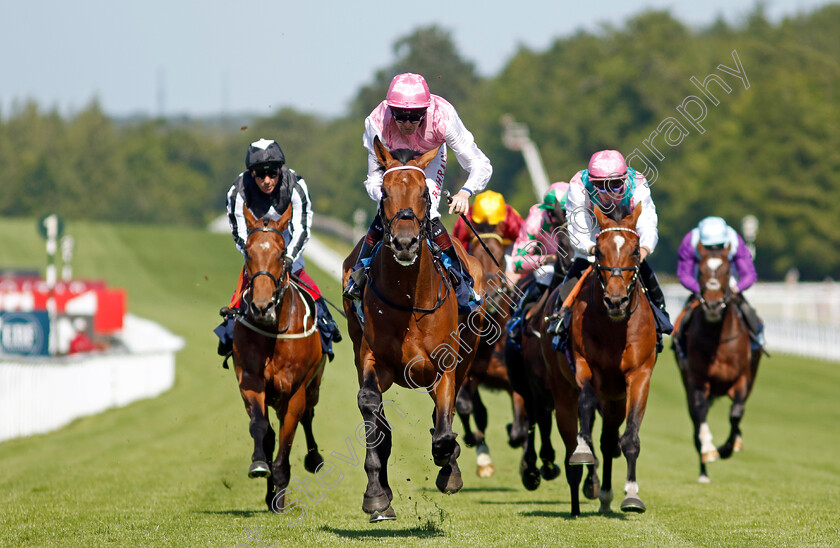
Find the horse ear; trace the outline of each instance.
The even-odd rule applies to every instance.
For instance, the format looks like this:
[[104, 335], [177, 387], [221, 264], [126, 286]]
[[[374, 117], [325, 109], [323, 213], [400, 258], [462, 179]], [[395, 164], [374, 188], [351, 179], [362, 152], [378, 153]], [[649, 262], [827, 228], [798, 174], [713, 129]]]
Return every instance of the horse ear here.
[[374, 137], [374, 149], [376, 156], [378, 160], [382, 166], [386, 166], [391, 161], [393, 161], [393, 157], [391, 155], [389, 151], [381, 141], [378, 135]]
[[607, 225], [607, 221], [610, 221], [609, 217], [601, 211], [600, 207], [596, 206], [593, 207], [593, 211], [599, 223], [599, 226], [603, 228]]
[[731, 248], [731, 243], [728, 243], [724, 248], [725, 255], [727, 256], [730, 254]]
[[246, 222], [246, 226], [249, 230], [255, 226], [257, 222], [257, 220], [250, 210], [247, 206], [243, 206], [243, 210], [244, 216]]
[[632, 222], [631, 226], [635, 229], [638, 219], [642, 212], [642, 206], [641, 202], [636, 204], [633, 212], [630, 216]]
[[418, 158], [415, 159], [415, 163], [422, 169], [425, 169], [437, 155], [440, 148], [440, 146], [427, 152]]
[[292, 207], [291, 202], [285, 212], [281, 216], [279, 220], [275, 222], [277, 226], [277, 229], [281, 231], [285, 231], [289, 223], [292, 216]]

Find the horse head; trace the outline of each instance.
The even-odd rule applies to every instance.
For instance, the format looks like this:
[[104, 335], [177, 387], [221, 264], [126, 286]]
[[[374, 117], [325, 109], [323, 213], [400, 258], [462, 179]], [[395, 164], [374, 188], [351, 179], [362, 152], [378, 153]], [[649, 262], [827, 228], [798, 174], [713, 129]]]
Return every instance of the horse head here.
[[267, 326], [274, 326], [277, 322], [279, 309], [288, 286], [288, 274], [285, 267], [286, 246], [283, 234], [292, 216], [291, 204], [278, 220], [256, 219], [247, 207], [244, 208], [247, 231], [247, 237], [245, 245], [245, 267], [249, 278], [248, 299], [248, 313], [255, 322]]
[[705, 246], [698, 242], [697, 249], [700, 257], [698, 281], [700, 288], [699, 300], [707, 322], [714, 323], [722, 321], [726, 307], [733, 296], [729, 283], [731, 272], [729, 259], [730, 245], [719, 249]]
[[428, 235], [429, 212], [430, 200], [424, 170], [437, 154], [438, 148], [421, 155], [414, 151], [402, 149], [391, 152], [382, 143], [377, 136], [374, 140], [374, 147], [378, 161], [386, 169], [383, 178], [380, 212], [385, 232], [383, 244], [391, 250], [398, 264], [408, 266], [413, 265], [421, 251], [421, 245]]
[[635, 229], [637, 221], [642, 211], [641, 204], [637, 204], [632, 213], [617, 222], [607, 216], [597, 206], [593, 208], [601, 229], [596, 241], [595, 264], [597, 276], [604, 294], [603, 300], [609, 316], [612, 320], [619, 321], [627, 317], [631, 300], [638, 278], [641, 259], [640, 255], [639, 236]]
[[[485, 282], [487, 310], [492, 314], [499, 312], [499, 292], [512, 292], [512, 284], [505, 276], [504, 272], [505, 250], [510, 241], [504, 239], [505, 226], [504, 221], [494, 225], [487, 223], [475, 223], [476, 232], [481, 236], [481, 242], [475, 235], [470, 242], [467, 252], [478, 260], [484, 273]], [[486, 246], [486, 250], [481, 243], [482, 240]]]
[[552, 224], [552, 235], [557, 247], [557, 260], [555, 264], [555, 272], [567, 273], [571, 265], [574, 253], [574, 248], [569, 237], [568, 220], [565, 209], [555, 212], [556, 221]]

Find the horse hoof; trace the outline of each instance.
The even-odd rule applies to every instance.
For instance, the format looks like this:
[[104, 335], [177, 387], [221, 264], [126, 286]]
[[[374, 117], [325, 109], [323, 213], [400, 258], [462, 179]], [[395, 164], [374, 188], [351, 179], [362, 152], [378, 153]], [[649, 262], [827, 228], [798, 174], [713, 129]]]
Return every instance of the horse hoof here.
[[527, 490], [532, 491], [536, 490], [539, 486], [541, 482], [541, 477], [539, 471], [534, 467], [522, 471], [521, 478], [523, 485]]
[[324, 460], [320, 453], [315, 449], [307, 453], [304, 460], [304, 466], [307, 471], [314, 474], [318, 468], [324, 461]]
[[369, 523], [376, 523], [382, 521], [393, 520], [397, 520], [396, 514], [393, 508], [390, 506], [383, 512], [375, 512], [370, 514]]
[[376, 513], [385, 513], [390, 506], [390, 501], [386, 493], [378, 496], [372, 497], [364, 496], [362, 510], [366, 513], [372, 515]]
[[495, 468], [492, 463], [488, 465], [479, 465], [477, 468], [477, 474], [479, 478], [488, 478], [492, 476], [495, 472]]
[[[495, 472], [495, 468], [493, 464], [490, 456], [487, 452], [483, 452], [478, 455], [477, 460], [477, 467], [476, 474], [481, 478], [487, 478], [492, 476]], [[486, 445], [484, 450], [486, 451]]]
[[594, 456], [591, 452], [582, 452], [575, 451], [569, 459], [569, 465], [594, 465], [598, 463]]
[[556, 479], [560, 475], [561, 471], [559, 467], [555, 463], [551, 462], [545, 462], [540, 469], [540, 474], [542, 478], [548, 481]]
[[271, 473], [269, 465], [263, 461], [255, 461], [250, 465], [248, 473], [248, 478], [265, 478], [270, 477]]
[[702, 454], [701, 461], [704, 465], [715, 461], [721, 456], [717, 450], [713, 450]]
[[620, 507], [623, 512], [644, 513], [646, 509], [645, 505], [639, 498], [635, 497], [626, 497], [622, 502]]
[[743, 442], [741, 436], [737, 436], [734, 442], [733, 448], [733, 452], [741, 452], [743, 449]]
[[707, 484], [711, 483], [711, 479], [706, 475], [699, 475], [697, 482], [703, 484]]
[[441, 469], [436, 479], [436, 486], [443, 494], [454, 494], [461, 490], [463, 486], [462, 478], [460, 473], [455, 474], [451, 472], [451, 468], [448, 472]]
[[597, 498], [600, 490], [600, 482], [598, 478], [589, 476], [584, 480], [583, 491], [584, 496], [589, 500], [593, 500]]

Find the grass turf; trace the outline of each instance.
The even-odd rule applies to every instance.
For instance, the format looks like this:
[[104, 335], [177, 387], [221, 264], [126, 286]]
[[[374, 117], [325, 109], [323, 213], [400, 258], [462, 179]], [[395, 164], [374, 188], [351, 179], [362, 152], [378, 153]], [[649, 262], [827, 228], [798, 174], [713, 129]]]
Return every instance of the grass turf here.
[[[110, 285], [127, 288], [130, 312], [157, 321], [187, 340], [186, 348], [178, 353], [176, 387], [162, 396], [78, 420], [57, 432], [0, 443], [0, 546], [236, 546], [377, 544], [450, 545], [793, 546], [836, 546], [839, 542], [840, 478], [838, 424], [840, 408], [834, 393], [840, 384], [838, 364], [783, 356], [764, 359], [743, 423], [745, 451], [709, 467], [712, 484], [697, 484], [698, 467], [684, 393], [671, 354], [664, 353], [655, 369], [647, 412], [642, 427], [638, 479], [648, 511], [644, 515], [598, 514], [598, 502], [583, 500], [581, 518], [569, 518], [569, 494], [564, 475], [531, 493], [522, 487], [517, 472], [521, 452], [507, 447], [504, 426], [511, 418], [509, 399], [501, 393], [484, 393], [490, 419], [488, 439], [497, 471], [489, 480], [475, 477], [475, 451], [464, 447], [460, 460], [466, 487], [453, 497], [437, 492], [428, 431], [432, 404], [428, 396], [396, 388], [385, 394], [406, 413], [387, 412], [394, 429], [394, 448], [388, 464], [398, 521], [370, 525], [360, 508], [364, 489], [363, 450], [355, 436], [361, 417], [356, 406], [357, 383], [349, 339], [337, 345], [338, 358], [327, 366], [314, 428], [323, 455], [337, 467], [323, 482], [336, 485], [325, 489], [303, 470], [304, 440], [299, 434], [292, 452], [292, 500], [307, 508], [279, 516], [268, 513], [263, 502], [264, 482], [246, 478], [252, 444], [233, 372], [221, 368], [212, 329], [218, 322], [217, 311], [233, 291], [240, 260], [228, 237], [189, 228], [67, 223], [78, 245], [73, 270], [79, 278], [105, 278]], [[2, 219], [1, 267], [36, 267], [44, 265], [44, 248], [31, 219]], [[710, 422], [718, 443], [728, 434], [728, 403], [722, 400], [712, 410]], [[330, 300], [340, 301], [338, 285], [313, 268], [312, 273]], [[621, 457], [614, 466], [617, 510], [625, 467]], [[560, 460], [564, 454], [556, 432], [553, 439]]]

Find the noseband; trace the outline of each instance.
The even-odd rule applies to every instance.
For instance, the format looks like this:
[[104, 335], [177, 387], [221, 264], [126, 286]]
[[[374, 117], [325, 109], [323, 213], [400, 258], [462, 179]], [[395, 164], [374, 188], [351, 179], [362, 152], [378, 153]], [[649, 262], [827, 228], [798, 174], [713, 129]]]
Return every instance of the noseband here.
[[[634, 289], [638, 278], [640, 262], [637, 262], [635, 266], [629, 267], [613, 267], [600, 265], [596, 257], [595, 266], [599, 272], [604, 272], [609, 271], [610, 275], [606, 281], [613, 277], [623, 278], [622, 273], [626, 271], [634, 271], [630, 281], [625, 287], [628, 297]], [[639, 237], [638, 233], [634, 230], [622, 227], [613, 227], [604, 229], [599, 233], [596, 239], [606, 232], [629, 232]], [[603, 291], [606, 292], [606, 284], [601, 275], [597, 276]]]
[[[281, 272], [279, 278], [275, 277], [272, 273], [266, 270], [262, 270], [252, 273], [248, 272], [249, 280], [249, 290], [251, 290], [255, 279], [260, 276], [268, 276], [272, 281], [275, 288], [271, 298], [272, 305], [276, 306], [283, 301], [283, 298], [289, 285], [281, 283], [286, 273], [285, 251], [282, 260]], [[282, 239], [283, 233], [276, 229], [266, 225], [252, 229], [247, 232], [246, 241], [254, 232], [272, 232], [279, 235]]]

